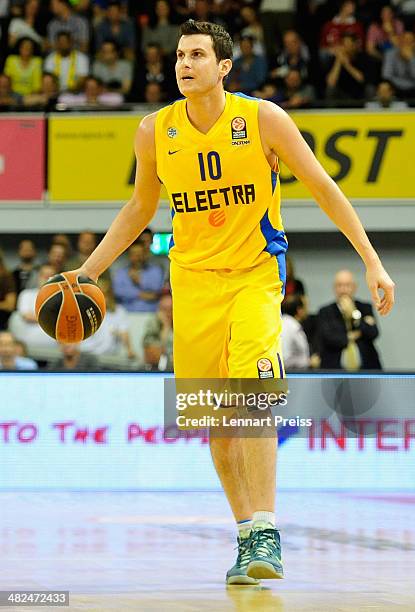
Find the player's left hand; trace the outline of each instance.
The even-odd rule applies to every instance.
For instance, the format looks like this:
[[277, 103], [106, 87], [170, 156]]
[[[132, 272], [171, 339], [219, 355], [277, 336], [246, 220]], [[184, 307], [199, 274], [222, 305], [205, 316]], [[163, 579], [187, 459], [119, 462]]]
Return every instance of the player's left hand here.
[[[367, 266], [366, 277], [367, 284], [371, 293], [372, 299], [376, 309], [380, 315], [384, 316], [390, 312], [393, 306], [395, 300], [394, 293], [395, 284], [380, 263], [373, 266]], [[383, 290], [383, 295], [380, 294], [379, 290]]]

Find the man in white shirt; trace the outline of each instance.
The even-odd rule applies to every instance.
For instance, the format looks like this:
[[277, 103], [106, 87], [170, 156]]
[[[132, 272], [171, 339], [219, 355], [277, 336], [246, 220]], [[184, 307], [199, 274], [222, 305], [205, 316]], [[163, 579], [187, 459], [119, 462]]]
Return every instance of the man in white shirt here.
[[87, 75], [89, 71], [89, 59], [85, 54], [73, 48], [73, 42], [71, 33], [63, 31], [57, 34], [56, 51], [48, 55], [44, 64], [44, 72], [49, 72], [55, 74], [59, 79], [60, 87], [60, 91], [79, 91], [82, 87]]
[[282, 317], [282, 347], [284, 363], [287, 370], [294, 369], [308, 369], [310, 365], [310, 354], [308, 340], [300, 322], [305, 320], [307, 316], [307, 309], [304, 297], [297, 295], [287, 296], [282, 305], [283, 316]]
[[39, 288], [52, 276], [55, 274], [55, 268], [48, 264], [43, 264], [40, 268], [38, 274], [38, 288], [25, 289], [20, 293], [17, 303], [17, 311], [20, 315], [18, 323], [14, 328], [14, 333], [17, 339], [23, 341], [29, 346], [44, 347], [56, 346], [56, 341], [49, 337], [38, 325], [35, 313], [35, 303]]

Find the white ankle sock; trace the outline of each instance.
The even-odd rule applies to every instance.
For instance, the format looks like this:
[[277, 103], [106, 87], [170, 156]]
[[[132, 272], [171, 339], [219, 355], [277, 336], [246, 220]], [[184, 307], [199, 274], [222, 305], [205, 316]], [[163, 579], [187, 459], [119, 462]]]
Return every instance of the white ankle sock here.
[[247, 519], [242, 521], [237, 522], [238, 533], [239, 537], [243, 539], [249, 537], [252, 527], [252, 521], [251, 519]]
[[252, 529], [262, 529], [271, 528], [275, 529], [275, 513], [266, 511], [258, 511], [253, 513], [252, 524]]

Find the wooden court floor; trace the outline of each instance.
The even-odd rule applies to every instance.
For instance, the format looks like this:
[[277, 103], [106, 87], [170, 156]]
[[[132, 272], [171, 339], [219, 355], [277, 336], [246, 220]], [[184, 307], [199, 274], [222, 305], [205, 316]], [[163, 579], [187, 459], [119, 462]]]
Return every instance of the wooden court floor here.
[[[321, 493], [305, 492], [280, 492], [278, 499], [277, 515], [282, 537], [286, 579], [282, 581], [263, 581], [261, 587], [225, 587], [224, 574], [235, 558], [233, 523], [222, 493], [0, 493], [0, 590], [17, 589], [65, 589], [71, 592], [70, 610], [94, 611], [193, 612], [215, 611], [220, 612], [370, 612], [415, 611], [415, 495], [378, 493]], [[10, 607], [1, 610], [18, 610]]]

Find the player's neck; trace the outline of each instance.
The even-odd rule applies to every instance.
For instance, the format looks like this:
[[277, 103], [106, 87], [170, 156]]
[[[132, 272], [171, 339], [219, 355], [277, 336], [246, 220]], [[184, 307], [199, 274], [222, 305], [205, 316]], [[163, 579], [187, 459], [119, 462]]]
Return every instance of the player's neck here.
[[205, 134], [209, 131], [223, 113], [226, 102], [226, 98], [225, 91], [221, 88], [220, 90], [216, 90], [207, 95], [187, 99], [186, 105], [187, 115], [192, 125], [199, 131]]

